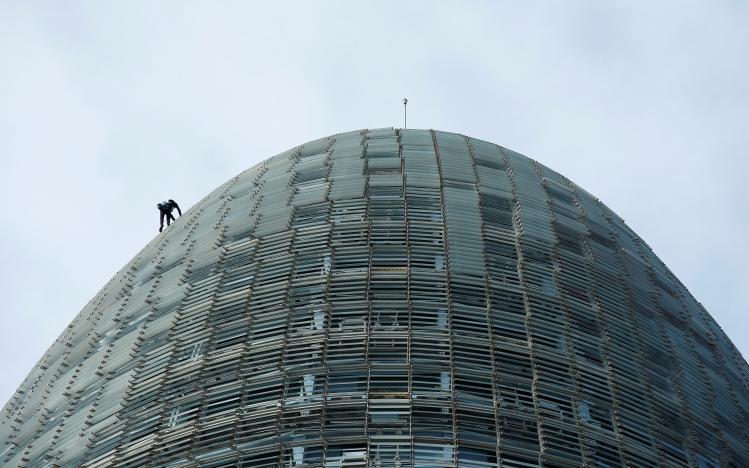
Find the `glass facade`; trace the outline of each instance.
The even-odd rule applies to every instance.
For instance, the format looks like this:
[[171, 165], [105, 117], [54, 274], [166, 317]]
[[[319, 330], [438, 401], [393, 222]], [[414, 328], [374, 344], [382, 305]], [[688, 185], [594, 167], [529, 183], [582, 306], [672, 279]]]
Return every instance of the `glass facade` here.
[[373, 467], [690, 466], [749, 466], [749, 367], [716, 323], [638, 236], [601, 202], [556, 172], [503, 147], [457, 134], [423, 130], [376, 129], [351, 132], [319, 139], [269, 159], [223, 184], [149, 244], [106, 284], [51, 346], [0, 414], [0, 462], [5, 466], [288, 466]]

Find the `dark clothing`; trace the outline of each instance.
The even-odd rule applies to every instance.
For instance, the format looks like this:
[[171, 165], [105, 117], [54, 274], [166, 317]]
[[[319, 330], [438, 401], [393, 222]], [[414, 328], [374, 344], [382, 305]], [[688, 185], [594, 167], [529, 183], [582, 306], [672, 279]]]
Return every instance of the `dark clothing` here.
[[169, 226], [171, 221], [174, 221], [175, 219], [171, 213], [169, 212], [164, 211], [160, 211], [160, 227], [159, 231], [161, 232], [163, 228], [165, 216], [167, 222], [167, 226]]
[[159, 232], [162, 232], [164, 223], [164, 219], [166, 218], [167, 226], [169, 226], [171, 221], [175, 221], [172, 211], [176, 208], [180, 216], [182, 215], [181, 210], [179, 206], [175, 201], [170, 199], [166, 202], [161, 203], [157, 206], [160, 212], [160, 225]]

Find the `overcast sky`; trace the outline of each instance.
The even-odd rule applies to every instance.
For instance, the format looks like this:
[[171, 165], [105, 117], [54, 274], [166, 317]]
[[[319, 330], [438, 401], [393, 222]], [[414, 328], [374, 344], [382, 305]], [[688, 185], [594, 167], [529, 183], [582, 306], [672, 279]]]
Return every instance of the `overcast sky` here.
[[0, 249], [0, 407], [53, 341], [93, 295], [158, 232], [156, 202], [173, 197], [186, 209], [232, 176], [266, 158], [312, 139], [354, 129], [402, 126], [401, 97], [409, 97], [409, 126], [458, 132], [506, 146], [540, 161], [590, 191], [626, 220], [709, 311], [743, 353], [749, 353], [749, 232], [747, 175], [749, 135], [749, 2], [705, 1], [387, 2], [86, 2], [18, 1], [0, 2]]

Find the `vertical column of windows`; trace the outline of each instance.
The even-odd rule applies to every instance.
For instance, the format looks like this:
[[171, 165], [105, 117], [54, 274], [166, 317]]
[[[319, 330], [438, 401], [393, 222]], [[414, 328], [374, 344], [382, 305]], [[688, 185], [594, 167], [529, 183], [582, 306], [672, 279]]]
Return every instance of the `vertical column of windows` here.
[[234, 186], [227, 194], [231, 199], [221, 226], [217, 229], [227, 235], [219, 239], [225, 242], [216, 268], [223, 274], [223, 280], [217, 292], [208, 325], [213, 329], [212, 340], [198, 351], [205, 354], [208, 365], [204, 366], [201, 375], [204, 385], [204, 397], [199, 411], [200, 417], [192, 449], [195, 453], [204, 453], [200, 462], [208, 462], [214, 458], [225, 459], [236, 459], [236, 454], [221, 445], [219, 441], [233, 438], [240, 420], [236, 409], [241, 407], [244, 387], [243, 373], [248, 349], [247, 337], [250, 331], [251, 323], [247, 309], [257, 270], [255, 255], [258, 242], [252, 235], [254, 223], [238, 223], [243, 229], [233, 232], [224, 228], [230, 223], [237, 223], [231, 218], [242, 215], [252, 214], [261, 201], [258, 194], [263, 185], [267, 166], [263, 165], [256, 173], [244, 174], [244, 180]]
[[211, 337], [199, 351], [205, 355], [200, 373], [202, 399], [199, 406], [190, 451], [201, 455], [195, 459], [204, 464], [237, 462], [238, 455], [235, 449], [227, 447], [227, 440], [233, 441], [240, 421], [238, 408], [242, 406], [244, 385], [243, 370], [245, 366], [251, 322], [247, 309], [257, 271], [255, 255], [258, 241], [253, 235], [255, 224], [244, 221], [262, 201], [258, 195], [263, 186], [267, 166], [263, 165], [256, 171], [242, 174], [241, 180], [226, 193], [228, 204], [216, 227], [218, 232], [217, 243], [222, 247], [213, 274], [222, 274], [222, 280], [217, 289], [209, 318], [205, 326], [211, 329]]
[[[483, 352], [476, 353], [483, 362], [480, 368], [473, 366], [476, 372], [471, 380], [467, 382], [465, 394], [468, 398], [460, 398], [458, 402], [458, 423], [460, 440], [473, 446], [473, 459], [486, 463], [496, 464], [501, 463], [501, 452], [499, 448], [500, 424], [498, 408], [500, 400], [497, 384], [497, 362], [495, 361], [497, 344], [492, 323], [492, 305], [490, 279], [490, 268], [494, 265], [490, 259], [493, 255], [487, 247], [489, 242], [487, 238], [486, 212], [481, 193], [481, 182], [477, 153], [486, 156], [485, 146], [477, 145], [467, 137], [463, 137], [467, 147], [466, 151], [475, 177], [477, 202], [479, 207], [480, 235], [485, 272], [483, 278], [484, 323], [487, 342], [486, 356]], [[496, 150], [493, 154], [495, 161], [501, 161], [501, 155]], [[479, 342], [483, 342], [482, 336], [478, 334]]]
[[[441, 159], [441, 154], [436, 131], [430, 131], [433, 143], [435, 158], [439, 180], [441, 217], [442, 223], [446, 289], [446, 312], [448, 360], [448, 372], [440, 375], [440, 387], [444, 394], [443, 398], [438, 408], [443, 414], [441, 424], [444, 428], [441, 432], [442, 443], [446, 444], [449, 439], [450, 446], [443, 448], [443, 453], [448, 450], [444, 455], [448, 462], [457, 464], [461, 455], [459, 451], [457, 429], [455, 393], [455, 349], [454, 345], [455, 335], [454, 327], [455, 319], [452, 289], [453, 277], [450, 261], [450, 245], [448, 237], [445, 180], [446, 176]], [[468, 179], [470, 172], [470, 167], [462, 170], [464, 179]]]
[[636, 313], [634, 317], [639, 326], [644, 341], [644, 364], [647, 377], [653, 388], [653, 410], [655, 414], [658, 449], [666, 463], [687, 464], [690, 457], [688, 452], [689, 430], [689, 420], [673, 375], [677, 370], [672, 348], [669, 340], [662, 327], [660, 316], [659, 305], [647, 264], [641, 259], [635, 240], [629, 236], [628, 229], [619, 218], [609, 217], [616, 230], [618, 239], [623, 245], [622, 254]]
[[[663, 318], [662, 323], [674, 349], [680, 352], [674, 356], [679, 371], [674, 375], [689, 415], [692, 432], [691, 449], [694, 457], [693, 462], [699, 466], [715, 466], [733, 459], [733, 463], [749, 463], [749, 459], [735, 448], [749, 443], [749, 433], [747, 419], [747, 413], [736, 402], [724, 407], [720, 418], [716, 412], [716, 398], [711, 376], [708, 370], [714, 363], [712, 353], [701, 326], [704, 322], [697, 307], [690, 308], [685, 298], [686, 290], [670, 271], [638, 237], [641, 255], [651, 267], [651, 273]], [[727, 448], [726, 434], [740, 434], [744, 432], [743, 440], [737, 444], [733, 440]], [[746, 382], [737, 381], [737, 388], [746, 390]], [[730, 400], [734, 391], [721, 392]]]
[[329, 175], [331, 186], [328, 197], [332, 201], [330, 210], [332, 263], [328, 280], [327, 302], [329, 306], [325, 360], [326, 376], [325, 386], [326, 398], [323, 418], [324, 454], [325, 462], [333, 464], [352, 459], [362, 460], [366, 457], [367, 443], [365, 432], [367, 412], [366, 388], [367, 384], [366, 347], [368, 328], [367, 274], [369, 261], [368, 247], [367, 202], [364, 197], [365, 187], [363, 149], [363, 133], [351, 133], [337, 136], [330, 150], [331, 169]]
[[[650, 429], [657, 448], [660, 463], [674, 463], [675, 459], [681, 458], [684, 464], [683, 449], [677, 445], [684, 436], [675, 434], [665, 426], [674, 421], [677, 432], [686, 430], [679, 416], [680, 408], [672, 407], [679, 402], [671, 402], [671, 414], [677, 418], [671, 421], [664, 421], [661, 417], [664, 411], [664, 405], [669, 404], [666, 398], [673, 394], [670, 380], [663, 376], [668, 374], [665, 368], [670, 366], [670, 359], [662, 347], [662, 340], [659, 334], [655, 318], [655, 311], [648, 296], [648, 281], [644, 264], [631, 252], [636, 251], [636, 246], [627, 232], [627, 228], [620, 219], [607, 210], [598, 202], [599, 208], [602, 212], [614, 237], [620, 269], [624, 272], [630, 307], [629, 319], [635, 331], [636, 341], [639, 347], [639, 360], [642, 371], [639, 381], [633, 382], [629, 390], [630, 395], [639, 392], [645, 382], [648, 400], [643, 400], [647, 405]], [[627, 426], [638, 427], [638, 413], [630, 410], [628, 419], [622, 420]], [[621, 362], [618, 368], [623, 372], [627, 369]], [[633, 440], [642, 440], [634, 436]]]
[[461, 464], [479, 462], [492, 464], [497, 462], [497, 443], [494, 406], [494, 390], [491, 377], [493, 369], [493, 349], [488, 314], [486, 280], [486, 264], [476, 172], [467, 141], [460, 135], [435, 132], [442, 171], [443, 194], [446, 213], [445, 219], [450, 271], [450, 293], [452, 316], [453, 388], [456, 428], [459, 447], [458, 460]]
[[406, 389], [406, 394], [408, 409], [408, 434], [407, 459], [411, 464], [415, 463], [414, 457], [413, 428], [413, 377], [412, 354], [413, 345], [412, 322], [412, 311], [413, 311], [411, 298], [412, 280], [412, 266], [411, 259], [412, 253], [411, 249], [412, 243], [411, 234], [409, 230], [409, 221], [408, 208], [406, 196], [407, 190], [407, 180], [405, 170], [403, 134], [399, 129], [398, 134], [400, 167], [400, 171], [402, 175], [403, 193], [402, 199], [404, 212], [405, 236], [406, 260], [406, 282], [405, 286], [406, 294], [407, 323], [405, 324], [406, 330], [406, 361], [408, 365]]
[[[574, 340], [570, 330], [571, 320], [567, 296], [576, 293], [580, 300], [587, 301], [587, 294], [578, 282], [570, 284], [564, 276], [566, 269], [578, 269], [575, 263], [562, 258], [562, 252], [580, 253], [579, 245], [569, 234], [575, 228], [568, 228], [566, 237], [560, 235], [560, 217], [544, 184], [543, 172], [535, 161], [525, 158], [521, 161], [513, 161], [514, 167], [522, 167], [521, 173], [525, 173], [526, 182], [523, 186], [535, 192], [536, 202], [546, 204], [538, 213], [547, 220], [553, 240], [546, 247], [553, 266], [553, 295], [538, 294], [535, 305], [545, 316], [547, 325], [562, 337], [563, 341], [558, 349], [552, 350], [541, 349], [538, 355], [539, 375], [539, 408], [542, 419], [541, 429], [544, 439], [541, 456], [546, 463], [590, 463], [589, 454], [593, 441], [587, 440], [586, 431], [576, 416], [580, 409], [577, 399], [580, 383], [577, 377], [581, 370], [577, 364]], [[596, 364], [600, 363], [598, 352], [590, 346], [577, 348]], [[531, 169], [536, 174], [536, 180], [531, 179]], [[547, 322], [553, 314], [554, 322]], [[568, 220], [569, 226], [574, 220]], [[564, 207], [560, 207], [565, 215]]]
[[[372, 327], [374, 322], [371, 309], [372, 293], [371, 287], [372, 267], [371, 223], [368, 217], [372, 210], [370, 206], [371, 202], [369, 194], [370, 189], [369, 184], [367, 150], [370, 131], [365, 132], [363, 141], [364, 149], [362, 154], [363, 160], [364, 195], [366, 206], [365, 216], [366, 226], [365, 240], [366, 260], [364, 295], [366, 301], [365, 305], [366, 315], [364, 319], [366, 326], [366, 331], [364, 343], [364, 360], [366, 364], [366, 376], [364, 397], [365, 401], [364, 420], [364, 435], [366, 439], [366, 452], [367, 461], [376, 464], [381, 464], [380, 454], [375, 453], [376, 447], [370, 436], [370, 403], [369, 394], [372, 370], [369, 353], [372, 336]], [[371, 134], [383, 133], [372, 130]]]
[[664, 451], [676, 459], [686, 458], [696, 464], [698, 456], [704, 464], [712, 463], [717, 465], [718, 461], [715, 457], [710, 460], [706, 457], [707, 453], [699, 453], [698, 435], [697, 428], [707, 422], [697, 419], [703, 411], [705, 402], [702, 398], [706, 390], [693, 360], [694, 356], [689, 353], [690, 347], [683, 330], [688, 326], [676, 294], [663, 266], [658, 260], [649, 258], [646, 248], [642, 247], [640, 239], [633, 235], [634, 241], [638, 248], [637, 253], [646, 267], [650, 283], [651, 299], [656, 308], [655, 320], [660, 332], [662, 345], [670, 357], [664, 360], [659, 353], [657, 361], [667, 370], [671, 381], [673, 397], [677, 398], [679, 407], [670, 406], [671, 410], [685, 426], [675, 442], [664, 446]]
[[[324, 366], [325, 358], [327, 315], [326, 301], [329, 276], [332, 264], [327, 209], [321, 205], [328, 190], [329, 154], [333, 140], [326, 140], [308, 148], [306, 144], [293, 167], [294, 174], [291, 205], [295, 208], [290, 225], [295, 231], [291, 252], [294, 258], [287, 299], [289, 318], [285, 336], [283, 358], [281, 366], [285, 370], [284, 395], [282, 402], [282, 414], [279, 426], [279, 438], [283, 446], [278, 463], [285, 465], [320, 464], [323, 458], [322, 424], [321, 420], [325, 410], [323, 396], [327, 373]], [[309, 224], [304, 207], [308, 206], [314, 206], [320, 209], [322, 226]], [[299, 226], [300, 220], [305, 226]]]
[[538, 435], [535, 425], [535, 412], [533, 404], [532, 377], [532, 365], [528, 347], [528, 337], [526, 331], [526, 316], [519, 272], [519, 258], [516, 245], [518, 241], [513, 218], [513, 188], [503, 156], [496, 146], [477, 140], [469, 139], [471, 150], [479, 183], [479, 193], [482, 212], [482, 229], [486, 251], [487, 289], [489, 296], [489, 322], [492, 328], [495, 392], [498, 406], [497, 411], [500, 463], [534, 463], [537, 458]]
[[[289, 255], [290, 241], [288, 236], [261, 239], [256, 256], [259, 272], [253, 289], [249, 307], [250, 333], [242, 364], [243, 385], [239, 421], [236, 431], [236, 444], [240, 454], [240, 463], [257, 462], [262, 459], [277, 461], [279, 452], [278, 433], [281, 415], [281, 403], [284, 392], [284, 376], [280, 365], [282, 358], [284, 335], [289, 315], [285, 309], [286, 290], [288, 286], [287, 280], [281, 278], [269, 279], [263, 275], [269, 261], [274, 261], [261, 253], [264, 247], [275, 245], [284, 257]], [[291, 269], [291, 261], [283, 263], [281, 274], [288, 275]]]
[[641, 355], [638, 344], [638, 332], [631, 322], [627, 312], [630, 308], [627, 296], [627, 290], [620, 273], [621, 268], [616, 255], [616, 247], [606, 220], [601, 214], [594, 199], [586, 193], [578, 193], [578, 189], [569, 181], [562, 180], [572, 192], [586, 230], [586, 239], [583, 244], [590, 270], [591, 294], [597, 312], [596, 317], [601, 328], [602, 346], [612, 395], [611, 410], [614, 416], [613, 422], [621, 447], [622, 455], [628, 463], [635, 465], [651, 465], [659, 463], [652, 432], [650, 397], [643, 385]]
[[288, 304], [290, 277], [294, 267], [293, 242], [294, 232], [288, 229], [292, 214], [294, 166], [305, 148], [299, 148], [281, 158], [274, 164], [269, 164], [263, 179], [262, 198], [254, 209], [257, 222], [251, 234], [258, 241], [253, 258], [256, 267], [248, 306], [249, 334], [242, 360], [243, 383], [239, 421], [236, 431], [236, 443], [239, 454], [238, 462], [248, 464], [277, 463], [281, 452], [282, 441], [279, 436], [283, 415], [283, 401], [286, 378], [282, 365], [290, 314]]
[[194, 353], [204, 353], [204, 363], [200, 373], [202, 399], [199, 407], [190, 452], [203, 455], [198, 460], [202, 463], [236, 460], [236, 453], [227, 447], [227, 441], [232, 441], [239, 420], [238, 411], [242, 400], [243, 378], [242, 372], [250, 323], [247, 312], [247, 306], [255, 272], [254, 254], [257, 240], [233, 241], [223, 247], [217, 266], [223, 273], [223, 279], [216, 294], [207, 326], [212, 329], [211, 339], [204, 345], [198, 345]]
[[328, 298], [330, 311], [326, 358], [327, 380], [327, 398], [324, 418], [325, 460], [332, 463], [353, 456], [366, 456], [367, 446], [366, 432], [367, 406], [366, 392], [368, 379], [366, 358], [369, 323], [366, 313], [368, 309], [367, 288], [369, 262], [366, 188], [365, 167], [362, 144], [365, 133], [339, 136], [331, 149], [332, 168], [329, 174], [331, 185], [328, 197], [332, 202], [330, 220], [332, 227], [331, 241], [333, 266], [330, 277]]
[[[543, 348], [559, 349], [558, 339], [552, 339], [545, 323], [549, 318], [545, 310], [538, 306], [538, 294], [554, 295], [556, 290], [551, 279], [553, 272], [551, 256], [545, 247], [552, 244], [548, 224], [541, 222], [544, 205], [537, 203], [537, 193], [527, 193], [534, 186], [527, 183], [534, 180], [535, 174], [523, 165], [524, 159], [503, 148], [499, 148], [512, 186], [513, 200], [513, 219], [516, 232], [516, 249], [518, 257], [518, 269], [526, 318], [526, 329], [532, 375], [531, 398], [520, 392], [514, 396], [503, 387], [503, 401], [508, 401], [507, 410], [503, 411], [501, 447], [508, 446], [507, 454], [503, 454], [503, 459], [513, 456], [527, 463], [534, 459], [536, 463], [542, 463], [542, 447], [546, 446], [548, 437], [547, 432], [542, 430], [541, 405], [545, 394], [544, 383], [540, 378], [543, 371]], [[522, 378], [525, 370], [509, 365], [504, 372]], [[557, 325], [556, 336], [561, 336]], [[516, 407], [522, 411], [512, 411]]]
[[[696, 443], [693, 449], [696, 464], [719, 466], [726, 463], [731, 457], [731, 450], [727, 448], [725, 432], [729, 428], [721, 426], [716, 414], [715, 399], [715, 389], [712, 385], [710, 376], [705, 365], [705, 358], [712, 360], [712, 356], [706, 356], [695, 331], [694, 322], [690, 320], [684, 331], [685, 337], [685, 349], [691, 353], [691, 359], [681, 362], [684, 373], [681, 384], [687, 394], [693, 393], [695, 400], [689, 402], [694, 420], [694, 438]], [[734, 420], [739, 427], [747, 425], [746, 413], [742, 412], [738, 406], [733, 406], [739, 410]], [[688, 310], [685, 303], [680, 296], [679, 301], [684, 311]], [[745, 436], [742, 445], [749, 443], [749, 439]], [[741, 429], [737, 429], [736, 433], [741, 433]], [[689, 317], [685, 311], [684, 316]], [[748, 458], [743, 462], [749, 462]]]
[[[230, 368], [232, 372], [236, 369], [238, 382], [228, 382], [225, 388], [217, 387], [217, 394], [227, 391], [226, 397], [221, 399], [234, 401], [233, 406], [218, 404], [214, 407], [218, 413], [216, 417], [217, 423], [206, 420], [202, 434], [207, 444], [211, 443], [210, 436], [215, 436], [215, 445], [212, 451], [220, 456], [224, 453], [236, 464], [240, 461], [240, 453], [242, 446], [242, 427], [248, 395], [253, 390], [248, 377], [247, 368], [252, 366], [250, 360], [253, 319], [249, 309], [259, 268], [258, 251], [260, 241], [253, 236], [254, 225], [248, 231], [248, 238], [226, 246], [224, 262], [225, 270], [225, 287], [237, 288], [237, 293], [229, 296], [235, 298], [226, 302], [226, 307], [223, 311], [220, 304], [217, 309], [235, 317], [240, 328], [227, 335], [227, 344], [240, 347], [241, 357], [232, 359]], [[259, 191], [264, 184], [263, 172], [259, 177], [257, 182]], [[207, 403], [205, 413], [208, 419], [213, 411]], [[231, 441], [231, 445], [236, 451], [227, 449], [226, 440]], [[258, 199], [253, 206], [253, 211], [258, 206], [260, 201]], [[223, 416], [226, 411], [228, 418]], [[226, 434], [223, 438], [220, 434]], [[237, 393], [237, 383], [239, 388]]]
[[572, 191], [566, 186], [566, 181], [552, 171], [542, 169], [539, 165], [538, 170], [547, 194], [553, 218], [552, 224], [558, 239], [556, 254], [558, 266], [556, 277], [568, 324], [569, 342], [577, 389], [573, 402], [578, 426], [581, 432], [585, 455], [591, 464], [622, 464], [619, 449], [618, 435], [614, 430], [612, 408], [613, 403], [605, 344], [602, 339], [603, 326], [598, 316], [599, 305], [595, 302], [594, 275], [590, 268], [586, 242], [587, 228], [582, 219]]
[[444, 230], [439, 175], [434, 144], [431, 134], [422, 131], [402, 130], [401, 134], [409, 251], [409, 295], [410, 315], [411, 409], [411, 430], [413, 437], [413, 463], [446, 466], [455, 466], [455, 451], [453, 443], [452, 416], [449, 407], [451, 399], [451, 360], [450, 333], [448, 317], [448, 291], [444, 242]]
[[367, 432], [370, 458], [374, 464], [410, 463], [410, 420], [408, 351], [408, 312], [407, 292], [403, 285], [407, 282], [407, 257], [402, 165], [397, 132], [391, 129], [368, 131], [366, 139], [366, 166], [370, 257], [368, 289], [370, 324], [367, 351], [369, 370], [367, 413]]

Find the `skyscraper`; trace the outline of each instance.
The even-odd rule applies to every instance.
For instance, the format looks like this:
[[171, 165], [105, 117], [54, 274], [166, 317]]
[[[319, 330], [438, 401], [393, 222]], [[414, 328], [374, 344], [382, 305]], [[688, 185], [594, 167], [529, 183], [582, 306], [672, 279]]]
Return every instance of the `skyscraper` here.
[[749, 466], [749, 367], [722, 331], [648, 246], [601, 202], [556, 172], [503, 147], [457, 134], [433, 131], [380, 129], [349, 132], [310, 142], [263, 162], [224, 183], [149, 244], [107, 283], [52, 345], [2, 411], [0, 459], [7, 466], [414, 466], [728, 466]]

